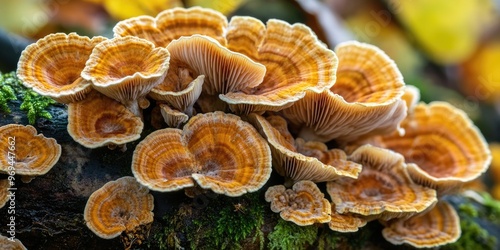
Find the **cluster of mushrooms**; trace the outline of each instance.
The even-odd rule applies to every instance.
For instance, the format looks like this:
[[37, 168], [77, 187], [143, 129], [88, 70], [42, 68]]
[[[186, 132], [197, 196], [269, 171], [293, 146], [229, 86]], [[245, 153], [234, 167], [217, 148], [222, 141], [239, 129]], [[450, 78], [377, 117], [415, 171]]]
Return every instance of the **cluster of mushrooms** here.
[[[131, 166], [134, 177], [125, 177], [109, 182], [90, 196], [84, 214], [87, 226], [101, 238], [112, 238], [153, 221], [153, 197], [148, 190], [167, 192], [184, 189], [190, 196], [196, 188], [230, 196], [238, 196], [259, 190], [269, 179], [273, 169], [284, 178], [283, 185], [271, 186], [264, 197], [282, 218], [300, 225], [327, 223], [332, 230], [351, 233], [374, 219], [384, 223], [383, 236], [395, 245], [405, 243], [418, 247], [432, 247], [456, 241], [460, 235], [459, 219], [455, 211], [442, 197], [459, 191], [464, 184], [477, 178], [488, 168], [491, 158], [486, 142], [479, 131], [462, 111], [442, 102], [420, 103], [418, 89], [406, 85], [396, 65], [384, 52], [374, 46], [353, 41], [340, 44], [332, 51], [307, 26], [271, 19], [265, 24], [253, 17], [235, 16], [228, 21], [224, 15], [209, 9], [194, 7], [165, 10], [155, 17], [143, 16], [128, 19], [115, 24], [113, 38], [96, 37], [90, 38], [73, 34], [51, 34], [27, 47], [19, 60], [17, 75], [27, 87], [68, 106], [68, 131], [74, 140], [88, 148], [107, 147], [126, 150], [125, 144], [140, 139], [146, 121], [156, 128], [135, 147]], [[326, 182], [327, 199], [318, 186], [318, 182]]]

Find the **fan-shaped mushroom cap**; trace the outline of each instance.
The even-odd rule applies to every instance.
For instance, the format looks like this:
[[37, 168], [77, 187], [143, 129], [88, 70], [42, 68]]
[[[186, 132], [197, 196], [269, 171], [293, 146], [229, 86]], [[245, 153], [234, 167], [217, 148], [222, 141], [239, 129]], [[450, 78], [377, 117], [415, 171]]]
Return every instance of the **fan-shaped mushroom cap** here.
[[427, 105], [422, 103], [416, 106], [413, 112], [400, 124], [406, 133], [402, 136], [395, 134], [380, 137], [382, 146], [402, 154], [408, 164], [408, 172], [415, 182], [437, 189], [439, 193], [456, 191], [463, 183], [473, 180], [486, 171], [491, 161], [491, 154], [487, 144], [480, 132], [464, 112], [444, 102], [434, 102]]
[[220, 112], [213, 113], [200, 114], [191, 118], [182, 130], [169, 128], [155, 131], [149, 135], [136, 146], [132, 162], [132, 171], [139, 182], [153, 190], [162, 191], [172, 191], [194, 186], [196, 182], [201, 188], [210, 189], [216, 193], [224, 194], [230, 196], [239, 196], [245, 193], [255, 191], [261, 188], [271, 175], [271, 154], [266, 142], [251, 125], [243, 121], [237, 116]]
[[105, 239], [110, 239], [118, 236], [125, 231], [131, 231], [140, 226], [153, 222], [153, 207], [154, 209], [153, 197], [147, 188], [141, 185], [133, 177], [127, 176], [107, 183], [102, 187], [95, 191], [89, 198], [86, 205], [84, 213], [84, 219], [88, 228], [90, 229], [98, 236]]
[[382, 51], [374, 46], [355, 42], [347, 42], [337, 45], [336, 52], [339, 61], [337, 73], [337, 80], [330, 90], [326, 90], [321, 93], [307, 92], [306, 96], [293, 104], [290, 108], [283, 110], [283, 115], [292, 123], [303, 128], [299, 136], [309, 140], [313, 140], [325, 142], [334, 139], [340, 142], [348, 142], [363, 136], [388, 133], [398, 129], [400, 123], [406, 115], [406, 106], [402, 98], [404, 91], [404, 84], [402, 76], [394, 62]]
[[1, 208], [6, 204], [9, 199], [8, 193], [9, 195], [8, 188], [10, 188], [10, 184], [8, 179], [3, 179], [1, 180], [0, 181], [0, 208]]
[[168, 105], [164, 104], [160, 104], [160, 111], [163, 118], [168, 127], [175, 128], [179, 127], [181, 124], [185, 123], [189, 120], [189, 116], [177, 110], [170, 108]]
[[63, 103], [69, 103], [83, 99], [92, 88], [90, 82], [81, 78], [80, 74], [94, 47], [107, 38], [97, 36], [91, 39], [84, 36], [80, 36], [75, 33], [71, 33], [67, 35], [63, 33], [54, 33], [47, 36], [28, 46], [22, 53], [18, 63], [17, 71], [17, 75], [26, 87], [31, 88], [36, 92], [44, 96], [48, 96], [58, 102]]
[[452, 243], [458, 240], [461, 234], [460, 221], [459, 217], [454, 208], [448, 203], [444, 201], [440, 201], [429, 211], [423, 214], [418, 214], [406, 220], [401, 219], [390, 221], [387, 227], [382, 230], [382, 234], [386, 240], [395, 245], [400, 245], [406, 243], [418, 248], [430, 248]]
[[[248, 116], [254, 125], [267, 140], [271, 149], [273, 157], [273, 166], [278, 173], [294, 181], [307, 180], [315, 182], [320, 182], [329, 181], [344, 177], [356, 178], [361, 169], [361, 165], [346, 160], [345, 154], [339, 154], [335, 156], [335, 152], [331, 154], [332, 158], [337, 156], [336, 161], [332, 161], [328, 163], [333, 165], [328, 165], [324, 163], [319, 159], [314, 157], [320, 154], [303, 155], [296, 148], [293, 138], [288, 137], [289, 134], [286, 128], [275, 129], [265, 118], [257, 114], [253, 113]], [[286, 121], [282, 118], [278, 116], [269, 116], [273, 121], [279, 125], [283, 125]], [[328, 150], [325, 144], [325, 151], [320, 153], [328, 154]], [[284, 135], [279, 131], [284, 131]]]
[[94, 88], [100, 92], [114, 99], [119, 101], [129, 108], [136, 115], [140, 116], [138, 104], [139, 99], [148, 94], [153, 87], [161, 83], [166, 76], [169, 65], [170, 53], [164, 48], [155, 48], [154, 44], [146, 40], [130, 36], [125, 37], [118, 37], [104, 41], [95, 46], [85, 67], [81, 73], [82, 78], [91, 81]]
[[139, 139], [144, 125], [141, 119], [133, 114], [133, 113], [120, 103], [93, 90], [87, 98], [79, 102], [68, 104], [68, 132], [73, 139], [80, 144], [88, 148], [95, 148], [105, 146], [122, 145]]
[[334, 52], [328, 49], [307, 26], [300, 24], [291, 25], [283, 21], [272, 19], [268, 21], [264, 33], [263, 24], [259, 24], [260, 21], [250, 17], [233, 17], [230, 22], [227, 35], [228, 47], [233, 50], [246, 54], [258, 62], [264, 64], [267, 69], [266, 75], [263, 82], [257, 86], [238, 91], [228, 93], [220, 96], [223, 101], [227, 102], [234, 112], [247, 114], [252, 112], [277, 111], [289, 106], [294, 102], [303, 97], [308, 90], [318, 93], [333, 86], [335, 82], [335, 73], [337, 66], [337, 58]]
[[7, 250], [27, 250], [27, 249], [18, 239], [14, 239], [14, 241], [10, 240], [11, 239], [0, 234], [0, 249]]
[[228, 24], [227, 18], [219, 12], [207, 8], [195, 7], [186, 9], [182, 8], [174, 8], [166, 10], [160, 13], [154, 18], [147, 16], [141, 16], [124, 20], [117, 23], [113, 29], [114, 36], [134, 36], [149, 40], [159, 47], [166, 47], [170, 42], [183, 36], [188, 36], [196, 34], [205, 35], [213, 38], [223, 45], [225, 44], [224, 33]]
[[330, 221], [330, 216], [331, 206], [328, 200], [324, 198], [324, 194], [319, 189], [313, 181], [299, 181], [293, 185], [292, 189], [287, 189], [282, 185], [273, 186], [268, 188], [265, 194], [265, 198], [267, 202], [271, 202], [271, 210], [276, 213], [280, 213], [281, 218], [287, 221], [291, 221], [300, 226], [311, 225], [315, 223], [325, 223]]
[[345, 178], [332, 182], [327, 182], [327, 190], [336, 206], [336, 211], [341, 214], [346, 213], [353, 213], [365, 216], [369, 219], [381, 218], [383, 220], [389, 220], [395, 218], [407, 218], [415, 214], [423, 211], [437, 202], [436, 191], [432, 189], [421, 186], [412, 182], [405, 170], [404, 163], [404, 158], [400, 155], [392, 151], [374, 147], [370, 145], [366, 145], [357, 149], [350, 157], [350, 159], [363, 165], [363, 169], [356, 180]]
[[339, 232], [356, 232], [360, 229], [359, 228], [363, 227], [367, 224], [367, 220], [364, 218], [355, 215], [350, 213], [342, 214], [337, 213], [335, 209], [335, 204], [331, 202], [331, 219], [328, 225], [331, 230]]
[[8, 168], [12, 165], [15, 169], [15, 174], [29, 176], [36, 176], [46, 174], [58, 161], [61, 154], [61, 146], [52, 138], [47, 138], [41, 134], [37, 135], [37, 131], [33, 126], [27, 125], [8, 124], [0, 127], [0, 138], [5, 138], [0, 142], [0, 146], [3, 148], [0, 160], [0, 172], [7, 173], [12, 171]]
[[413, 110], [420, 100], [420, 90], [416, 87], [412, 85], [406, 85], [404, 91], [402, 98], [406, 103], [408, 113], [412, 113], [414, 111]]
[[[175, 74], [168, 74], [165, 80], [161, 83], [152, 89], [148, 96], [154, 99], [161, 102], [165, 102], [181, 112], [185, 112], [192, 116], [193, 112], [193, 105], [198, 99], [202, 92], [205, 75], [200, 75], [194, 80], [190, 77], [187, 69], [183, 69], [179, 75]], [[175, 75], [175, 82], [171, 81], [171, 75]], [[176, 84], [171, 84], [167, 83], [167, 81], [171, 83], [178, 83]], [[172, 70], [172, 66], [171, 64], [170, 70]]]
[[171, 42], [166, 48], [170, 51], [173, 64], [182, 63], [192, 70], [194, 75], [205, 75], [205, 82], [203, 86], [204, 92], [209, 95], [214, 95], [223, 94], [248, 88], [254, 87], [261, 83], [266, 72], [266, 67], [259, 63], [253, 61], [245, 55], [231, 51], [208, 36], [196, 35], [188, 37], [182, 37]]

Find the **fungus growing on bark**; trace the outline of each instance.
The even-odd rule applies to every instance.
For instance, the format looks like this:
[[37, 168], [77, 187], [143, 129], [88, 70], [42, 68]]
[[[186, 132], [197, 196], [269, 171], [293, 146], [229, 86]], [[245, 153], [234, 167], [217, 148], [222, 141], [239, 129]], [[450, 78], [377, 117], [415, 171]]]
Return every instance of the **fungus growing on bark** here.
[[211, 189], [213, 192], [230, 196], [239, 196], [249, 192], [253, 192], [261, 188], [271, 175], [271, 154], [266, 142], [251, 125], [243, 121], [237, 116], [220, 112], [195, 115], [184, 125], [183, 130], [170, 128], [158, 130], [149, 135], [136, 146], [132, 162], [132, 171], [139, 182], [153, 190], [167, 192], [195, 186], [195, 182], [203, 189]]
[[25, 86], [32, 89], [41, 95], [50, 97], [56, 101], [65, 104], [81, 100], [92, 90], [91, 83], [87, 80], [82, 78], [80, 75], [94, 47], [99, 43], [107, 39], [100, 36], [93, 37], [92, 39], [84, 36], [80, 36], [75, 33], [66, 34], [62, 33], [54, 33], [46, 36], [35, 43], [28, 46], [22, 53], [18, 63], [17, 74]]
[[95, 191], [89, 198], [86, 205], [84, 213], [84, 219], [88, 228], [94, 232], [98, 236], [105, 239], [115, 238], [124, 232], [132, 231], [141, 226], [153, 222], [153, 198], [148, 189], [140, 184], [132, 177], [127, 176], [107, 183], [102, 187]]
[[293, 185], [292, 189], [286, 189], [286, 187], [282, 185], [272, 186], [267, 189], [265, 196], [266, 201], [271, 203], [271, 210], [276, 213], [279, 212], [282, 219], [293, 222], [299, 226], [311, 225], [315, 223], [325, 223], [330, 221], [331, 206], [329, 201], [323, 197], [325, 196], [319, 189], [313, 181], [299, 181]]

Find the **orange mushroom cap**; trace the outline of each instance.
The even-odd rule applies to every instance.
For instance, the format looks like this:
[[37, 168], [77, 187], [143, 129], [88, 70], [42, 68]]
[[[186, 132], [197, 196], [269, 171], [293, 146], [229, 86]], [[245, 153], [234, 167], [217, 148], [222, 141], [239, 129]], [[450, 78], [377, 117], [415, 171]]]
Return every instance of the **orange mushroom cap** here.
[[237, 52], [244, 53], [256, 61], [263, 64], [267, 69], [263, 82], [257, 86], [234, 92], [224, 93], [220, 97], [223, 101], [227, 102], [233, 112], [247, 114], [252, 112], [277, 111], [285, 108], [303, 97], [308, 90], [318, 93], [333, 86], [335, 82], [335, 73], [337, 66], [337, 58], [334, 52], [328, 49], [317, 37], [310, 28], [302, 24], [295, 24], [291, 25], [283, 21], [270, 19], [265, 27], [258, 19], [247, 17], [233, 17], [230, 22], [226, 36], [228, 40], [228, 48]]
[[439, 193], [455, 192], [463, 184], [477, 178], [486, 171], [491, 161], [491, 153], [485, 140], [479, 130], [467, 116], [464, 112], [444, 102], [434, 102], [427, 105], [422, 103], [416, 106], [413, 112], [400, 124], [406, 133], [402, 136], [395, 134], [380, 137], [379, 141], [381, 146], [395, 151], [403, 155], [408, 164], [407, 169], [412, 179], [418, 183], [437, 189]]
[[[259, 63], [253, 61], [245, 55], [231, 51], [213, 39], [207, 36], [197, 35], [193, 35], [188, 37], [182, 37], [171, 42], [166, 48], [170, 51], [172, 63], [182, 63], [192, 71], [194, 75], [205, 75], [205, 82], [203, 85], [203, 91], [209, 95], [214, 95], [223, 94], [248, 88], [254, 87], [261, 83], [266, 72], [266, 67]], [[176, 72], [169, 71], [169, 74]]]
[[135, 114], [140, 116], [138, 104], [139, 99], [145, 97], [153, 87], [159, 84], [164, 80], [169, 66], [170, 54], [165, 48], [155, 48], [154, 44], [146, 40], [135, 37], [128, 36], [126, 37], [118, 37], [104, 41], [95, 46], [85, 67], [81, 73], [82, 78], [91, 81], [94, 88], [100, 92], [114, 99], [119, 101], [130, 109]]
[[96, 235], [102, 238], [107, 239], [115, 238], [125, 231], [131, 231], [140, 226], [153, 222], [153, 207], [154, 209], [153, 197], [147, 188], [141, 185], [133, 177], [127, 176], [118, 179], [114, 181], [110, 181], [90, 195], [85, 208], [84, 215], [84, 219], [88, 228], [92, 230]]
[[114, 36], [134, 36], [152, 41], [157, 46], [162, 47], [166, 47], [170, 42], [183, 36], [188, 36], [196, 34], [205, 35], [213, 38], [223, 45], [225, 45], [224, 33], [228, 24], [227, 18], [219, 12], [206, 8], [196, 7], [186, 8], [177, 8], [179, 7], [162, 11], [154, 18], [147, 16], [142, 16], [131, 18], [118, 22], [113, 29]]
[[389, 220], [395, 218], [407, 218], [415, 214], [423, 211], [437, 202], [436, 191], [432, 189], [421, 186], [412, 182], [405, 170], [404, 159], [401, 155], [389, 150], [374, 147], [370, 145], [366, 145], [355, 150], [350, 159], [363, 165], [363, 169], [356, 180], [345, 178], [327, 183], [327, 190], [336, 206], [336, 211], [341, 214], [346, 213], [353, 213], [365, 216], [369, 219], [374, 219], [379, 218], [383, 220]]
[[[343, 160], [341, 154], [339, 154], [336, 162], [332, 161], [327, 164], [334, 163], [336, 164], [328, 165], [322, 162], [317, 158], [305, 155], [298, 151], [294, 139], [289, 136], [289, 132], [282, 127], [280, 128], [283, 133], [276, 129], [262, 116], [253, 113], [248, 116], [254, 125], [268, 141], [273, 157], [273, 166], [278, 173], [294, 181], [307, 180], [318, 182], [331, 181], [343, 177], [356, 178], [361, 169], [361, 165], [346, 160], [345, 153]], [[282, 118], [278, 116], [270, 116], [269, 119], [273, 120], [275, 124], [282, 125], [287, 122]], [[328, 150], [325, 144], [325, 155]]]
[[164, 104], [160, 104], [160, 111], [163, 118], [168, 127], [175, 128], [179, 127], [184, 123], [185, 123], [189, 120], [189, 116], [177, 110], [170, 108], [168, 105]]
[[52, 138], [47, 138], [42, 134], [37, 134], [35, 127], [28, 125], [9, 124], [0, 127], [0, 138], [5, 138], [0, 143], [0, 145], [3, 149], [0, 159], [0, 172], [7, 173], [12, 172], [9, 168], [13, 166], [15, 168], [14, 172], [19, 175], [36, 176], [46, 174], [59, 160], [61, 153], [61, 146]]
[[88, 148], [95, 148], [105, 146], [122, 145], [139, 139], [144, 125], [141, 119], [134, 114], [119, 102], [101, 94], [94, 90], [87, 98], [79, 102], [68, 104], [68, 132], [73, 139], [80, 144]]
[[367, 220], [366, 219], [356, 215], [348, 213], [342, 214], [337, 213], [335, 209], [335, 204], [331, 202], [331, 219], [328, 225], [331, 230], [339, 232], [356, 232], [360, 229], [359, 228], [363, 227], [367, 224]]
[[292, 189], [287, 189], [282, 185], [273, 186], [268, 188], [265, 194], [265, 198], [267, 202], [271, 202], [271, 210], [277, 213], [279, 212], [282, 219], [293, 222], [299, 226], [311, 225], [315, 223], [325, 223], [330, 221], [330, 216], [331, 206], [329, 201], [323, 197], [325, 196], [319, 189], [313, 181], [299, 181], [293, 185]]
[[335, 139], [339, 142], [348, 142], [359, 138], [377, 134], [387, 134], [399, 129], [399, 125], [406, 115], [406, 105], [402, 98], [404, 91], [404, 84], [402, 76], [394, 62], [381, 50], [374, 46], [356, 42], [348, 42], [337, 45], [336, 52], [339, 62], [336, 74], [337, 80], [331, 88], [320, 93], [308, 91], [304, 98], [300, 99], [289, 108], [281, 112], [291, 123], [302, 127], [299, 137], [309, 140], [313, 140], [325, 142]]
[[94, 47], [99, 43], [107, 39], [103, 37], [97, 36], [91, 39], [84, 36], [80, 36], [75, 33], [66, 34], [62, 33], [54, 33], [47, 36], [28, 46], [22, 53], [18, 63], [17, 71], [17, 75], [26, 87], [31, 88], [40, 95], [47, 96], [61, 103], [69, 103], [82, 100], [91, 89], [91, 83], [79, 76], [84, 67]]
[[439, 201], [432, 209], [425, 213], [416, 215], [408, 219], [400, 219], [389, 222], [388, 226], [382, 230], [382, 234], [385, 239], [395, 245], [400, 245], [405, 243], [417, 248], [429, 248], [436, 247], [455, 242], [460, 238], [461, 233], [460, 220], [458, 215], [454, 208], [448, 203], [444, 201]]
[[27, 248], [18, 240], [20, 239], [14, 239], [13, 241], [9, 238], [2, 235], [0, 235], [0, 249], [7, 250], [27, 250]]
[[216, 193], [224, 194], [230, 196], [239, 196], [245, 193], [255, 191], [261, 188], [271, 175], [271, 154], [266, 142], [251, 125], [243, 121], [237, 116], [220, 112], [213, 113], [199, 114], [191, 118], [182, 130], [169, 128], [155, 131], [149, 135], [136, 146], [132, 162], [132, 171], [139, 182], [153, 190], [162, 191], [173, 191], [194, 186], [196, 182], [201, 188], [210, 189]]

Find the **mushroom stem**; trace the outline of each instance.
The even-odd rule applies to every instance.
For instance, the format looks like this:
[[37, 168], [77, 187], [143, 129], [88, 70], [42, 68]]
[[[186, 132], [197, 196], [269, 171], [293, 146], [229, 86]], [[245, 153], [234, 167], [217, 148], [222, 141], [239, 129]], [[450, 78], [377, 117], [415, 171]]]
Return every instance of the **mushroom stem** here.
[[139, 101], [137, 100], [132, 100], [123, 104], [133, 113], [138, 117], [140, 117], [142, 121], [143, 119], [143, 117], [142, 110], [139, 105]]
[[291, 188], [295, 182], [292, 178], [285, 176], [285, 180], [284, 185], [286, 188]]

